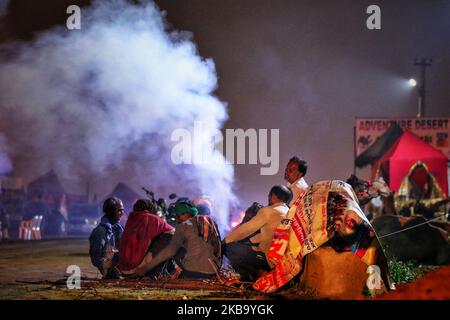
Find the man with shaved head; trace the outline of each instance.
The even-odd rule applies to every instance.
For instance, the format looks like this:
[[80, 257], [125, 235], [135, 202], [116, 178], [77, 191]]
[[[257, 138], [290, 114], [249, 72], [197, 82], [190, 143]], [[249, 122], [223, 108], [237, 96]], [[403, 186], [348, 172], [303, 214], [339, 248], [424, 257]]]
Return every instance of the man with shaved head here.
[[230, 261], [233, 267], [241, 276], [241, 280], [255, 281], [259, 273], [271, 270], [266, 258], [266, 254], [270, 247], [275, 229], [288, 212], [290, 208], [286, 205], [292, 200], [292, 191], [285, 186], [278, 185], [271, 188], [268, 196], [269, 204], [265, 207], [261, 208], [253, 218], [246, 222], [241, 224], [228, 234], [224, 241], [225, 254]]

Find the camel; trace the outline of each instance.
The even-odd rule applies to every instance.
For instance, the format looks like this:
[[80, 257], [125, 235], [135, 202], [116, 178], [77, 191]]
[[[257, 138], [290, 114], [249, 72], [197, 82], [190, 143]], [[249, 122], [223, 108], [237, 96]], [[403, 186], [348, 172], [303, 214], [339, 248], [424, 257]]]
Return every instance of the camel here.
[[406, 261], [413, 260], [419, 263], [434, 265], [450, 264], [450, 248], [449, 233], [445, 230], [429, 222], [421, 226], [398, 233], [387, 237], [382, 236], [411, 227], [427, 221], [423, 216], [416, 216], [406, 217], [395, 215], [384, 215], [375, 219], [372, 223], [388, 256], [393, 256], [400, 260]]

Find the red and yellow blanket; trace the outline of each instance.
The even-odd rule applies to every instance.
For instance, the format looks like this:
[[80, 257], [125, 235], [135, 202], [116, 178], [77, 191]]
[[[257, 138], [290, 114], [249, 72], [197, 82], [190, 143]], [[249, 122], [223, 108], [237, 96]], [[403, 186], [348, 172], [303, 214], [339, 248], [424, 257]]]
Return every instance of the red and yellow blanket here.
[[336, 250], [351, 251], [357, 255], [360, 259], [368, 265], [378, 265], [381, 271], [381, 277], [387, 289], [392, 287], [385, 256], [375, 232], [359, 206], [356, 195], [350, 185], [342, 181], [336, 180], [319, 182], [309, 187], [293, 204], [286, 218], [282, 220], [275, 232], [271, 247], [267, 254], [267, 259], [274, 268], [268, 273], [258, 279], [253, 286], [256, 290], [264, 292], [274, 292], [287, 283], [301, 271], [303, 257], [310, 253], [331, 239], [340, 239], [344, 241], [336, 241], [334, 246]]

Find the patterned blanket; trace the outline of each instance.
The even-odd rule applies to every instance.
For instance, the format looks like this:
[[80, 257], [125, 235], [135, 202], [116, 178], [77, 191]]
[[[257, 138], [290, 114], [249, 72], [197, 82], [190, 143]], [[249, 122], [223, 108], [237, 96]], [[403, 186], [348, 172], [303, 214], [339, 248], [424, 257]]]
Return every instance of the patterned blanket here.
[[369, 266], [375, 265], [379, 267], [381, 279], [381, 285], [385, 288], [394, 288], [388, 270], [385, 256], [375, 232], [359, 206], [356, 196], [351, 186], [342, 181], [336, 180], [319, 182], [309, 187], [305, 193], [298, 197], [291, 207], [286, 218], [282, 220], [275, 232], [271, 247], [267, 254], [268, 261], [274, 268], [268, 273], [258, 279], [253, 286], [256, 290], [263, 292], [274, 292], [287, 283], [301, 271], [303, 258], [328, 241], [338, 251], [351, 251]]

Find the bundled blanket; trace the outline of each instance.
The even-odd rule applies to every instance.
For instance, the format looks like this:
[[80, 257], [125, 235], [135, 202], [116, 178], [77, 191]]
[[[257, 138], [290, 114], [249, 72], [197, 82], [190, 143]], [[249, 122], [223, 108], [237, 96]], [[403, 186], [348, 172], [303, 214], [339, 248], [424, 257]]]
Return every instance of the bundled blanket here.
[[264, 292], [274, 292], [287, 283], [301, 271], [303, 258], [328, 241], [332, 242], [333, 247], [339, 251], [351, 251], [369, 266], [374, 265], [378, 266], [381, 271], [382, 285], [388, 289], [393, 287], [388, 270], [385, 256], [375, 232], [359, 206], [356, 196], [351, 186], [342, 181], [334, 180], [330, 181], [322, 181], [309, 187], [305, 193], [295, 200], [286, 218], [282, 220], [275, 232], [271, 247], [267, 254], [268, 261], [274, 268], [268, 273], [259, 278], [253, 285], [255, 289]]

